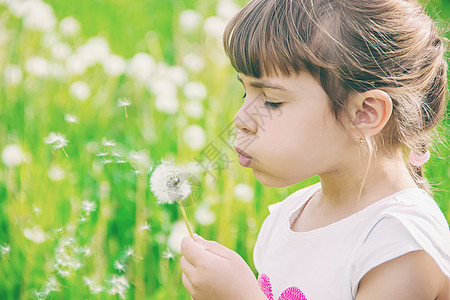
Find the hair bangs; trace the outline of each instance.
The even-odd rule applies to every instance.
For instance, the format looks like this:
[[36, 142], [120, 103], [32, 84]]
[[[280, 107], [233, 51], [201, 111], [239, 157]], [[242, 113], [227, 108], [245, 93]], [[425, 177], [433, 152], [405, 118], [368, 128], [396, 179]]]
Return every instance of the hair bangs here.
[[[262, 76], [277, 75], [288, 76], [306, 69], [312, 73], [310, 60], [306, 56], [308, 49], [303, 40], [301, 32], [299, 32], [291, 13], [287, 11], [275, 1], [252, 1], [243, 8], [229, 23], [224, 32], [224, 47], [232, 65], [236, 71], [252, 77], [259, 78]], [[294, 36], [292, 31], [298, 32]]]

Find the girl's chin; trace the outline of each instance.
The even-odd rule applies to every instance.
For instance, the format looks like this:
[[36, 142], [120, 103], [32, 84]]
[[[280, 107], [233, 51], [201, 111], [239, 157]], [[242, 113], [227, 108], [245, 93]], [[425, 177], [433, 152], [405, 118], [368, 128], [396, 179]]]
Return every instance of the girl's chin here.
[[272, 176], [269, 174], [260, 171], [255, 169], [252, 169], [255, 177], [258, 181], [259, 182], [263, 185], [270, 188], [281, 188], [289, 186], [296, 183], [298, 182], [291, 183], [284, 179]]

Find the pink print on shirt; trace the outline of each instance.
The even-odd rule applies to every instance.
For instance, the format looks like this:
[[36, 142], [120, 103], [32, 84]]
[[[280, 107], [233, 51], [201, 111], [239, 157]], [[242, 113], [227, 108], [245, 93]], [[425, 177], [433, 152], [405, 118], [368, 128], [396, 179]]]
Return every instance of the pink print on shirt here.
[[[278, 299], [279, 300], [307, 300], [306, 296], [304, 294], [299, 288], [295, 287], [289, 287], [283, 291]], [[272, 287], [269, 278], [266, 274], [263, 273], [259, 275], [258, 280], [259, 285], [261, 289], [265, 295], [269, 300], [273, 300], [273, 296]]]

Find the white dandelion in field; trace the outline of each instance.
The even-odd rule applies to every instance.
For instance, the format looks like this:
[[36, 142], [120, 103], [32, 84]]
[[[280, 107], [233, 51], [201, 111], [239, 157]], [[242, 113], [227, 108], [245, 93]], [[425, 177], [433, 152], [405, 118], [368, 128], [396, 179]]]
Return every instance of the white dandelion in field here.
[[207, 90], [205, 86], [202, 82], [196, 81], [192, 81], [186, 84], [185, 85], [183, 91], [186, 98], [194, 100], [201, 100], [207, 97]]
[[155, 67], [155, 63], [153, 57], [146, 53], [136, 53], [130, 61], [127, 70], [127, 74], [131, 77], [142, 83], [146, 82], [150, 79]]
[[217, 38], [217, 39], [221, 39], [222, 36], [225, 28], [227, 24], [227, 21], [223, 18], [216, 16], [212, 16], [208, 18], [207, 18], [204, 23], [203, 28], [206, 35]]
[[66, 172], [65, 171], [62, 167], [57, 164], [52, 164], [48, 172], [48, 176], [51, 180], [55, 181], [59, 181], [63, 180], [66, 176]]
[[181, 253], [181, 242], [184, 237], [189, 233], [186, 229], [186, 227], [183, 223], [183, 221], [176, 221], [172, 226], [170, 232], [170, 234], [167, 241], [168, 248], [173, 251], [179, 253]]
[[64, 117], [65, 121], [69, 123], [79, 123], [79, 121], [77, 117], [73, 115], [69, 114], [65, 114]]
[[61, 61], [66, 60], [72, 53], [72, 49], [70, 45], [66, 43], [61, 42], [57, 42], [52, 46], [51, 51], [54, 58]]
[[82, 210], [88, 215], [92, 212], [96, 210], [96, 203], [92, 201], [91, 201], [86, 200], [82, 201]]
[[195, 73], [199, 72], [204, 69], [205, 63], [203, 59], [203, 58], [193, 53], [188, 53], [183, 59], [183, 66], [187, 68], [188, 70], [193, 72]]
[[118, 270], [120, 273], [124, 273], [126, 270], [126, 266], [120, 262], [116, 260], [114, 263], [114, 268]]
[[50, 63], [44, 58], [39, 56], [35, 56], [27, 59], [25, 63], [25, 70], [30, 74], [39, 77], [44, 77], [49, 75], [50, 71]]
[[174, 252], [173, 252], [169, 249], [167, 249], [167, 250], [163, 252], [162, 257], [165, 259], [169, 259], [167, 260], [174, 259], [175, 255]]
[[0, 244], [0, 253], [3, 255], [9, 255], [11, 248], [10, 250], [10, 245], [9, 245], [5, 243], [4, 242], [1, 246]]
[[64, 151], [64, 147], [66, 147], [68, 143], [68, 141], [64, 135], [60, 133], [57, 133], [51, 132], [48, 137], [47, 136], [44, 140], [46, 144], [51, 144], [54, 150], [61, 149], [67, 157], [69, 157], [65, 150]]
[[102, 141], [102, 144], [106, 147], [112, 147], [116, 146], [116, 142], [113, 140], [108, 140], [105, 136]]
[[61, 20], [59, 24], [59, 30], [63, 35], [68, 37], [77, 35], [80, 31], [81, 30], [81, 26], [78, 20], [71, 16], [68, 16]]
[[100, 152], [95, 155], [99, 157], [104, 157], [108, 155], [108, 153], [106, 152]]
[[5, 146], [2, 152], [2, 159], [5, 164], [9, 167], [14, 167], [19, 165], [23, 162], [25, 161], [25, 155], [20, 146], [16, 144], [11, 144], [6, 146]]
[[252, 188], [248, 185], [246, 184], [238, 184], [234, 189], [234, 195], [236, 198], [238, 200], [245, 203], [249, 203], [253, 200], [254, 196], [254, 192]]
[[98, 283], [91, 279], [85, 276], [84, 275], [83, 280], [88, 287], [91, 294], [97, 294], [103, 291], [104, 288]]
[[124, 254], [125, 258], [132, 257], [134, 256], [135, 250], [133, 247], [129, 246], [130, 247], [126, 247], [124, 250]]
[[193, 150], [199, 150], [203, 147], [204, 147], [206, 140], [206, 136], [204, 131], [202, 127], [198, 125], [189, 125], [183, 132], [183, 138], [186, 144]]
[[26, 238], [38, 244], [44, 242], [47, 238], [47, 234], [37, 225], [32, 228], [25, 228], [23, 232]]
[[183, 206], [181, 201], [187, 198], [191, 192], [191, 184], [188, 179], [184, 176], [176, 166], [168, 162], [162, 162], [153, 172], [150, 179], [150, 189], [157, 199], [159, 204], [168, 203], [170, 204], [177, 201], [181, 210], [187, 228], [191, 237], [194, 238]]
[[33, 211], [36, 215], [37, 216], [41, 214], [41, 209], [37, 207], [34, 205], [33, 206]]
[[118, 55], [111, 54], [103, 58], [102, 62], [103, 68], [105, 73], [113, 77], [115, 77], [121, 75], [125, 72], [126, 68], [126, 62], [124, 58]]
[[106, 158], [102, 160], [102, 163], [105, 165], [110, 164], [115, 162], [111, 159], [108, 159]]
[[203, 117], [204, 115], [204, 109], [203, 104], [195, 100], [189, 100], [184, 106], [184, 111], [186, 115], [190, 117], [195, 119], [199, 119]]
[[179, 21], [180, 27], [183, 31], [188, 32], [193, 32], [197, 29], [198, 29], [203, 19], [201, 14], [193, 10], [184, 10], [179, 16]]
[[112, 279], [108, 282], [112, 285], [108, 292], [113, 295], [119, 295], [121, 299], [125, 299], [126, 297], [126, 293], [129, 287], [129, 285], [128, 281], [124, 275], [120, 276], [114, 275]]
[[125, 113], [126, 118], [128, 118], [127, 109], [127, 107], [131, 105], [131, 101], [127, 98], [123, 97], [125, 98], [122, 98], [118, 99], [118, 101], [117, 105], [120, 107], [124, 107]]
[[204, 205], [202, 205], [197, 209], [195, 213], [195, 217], [199, 224], [207, 226], [208, 225], [212, 224], [216, 219], [216, 215], [212, 212], [208, 206]]
[[151, 224], [148, 224], [147, 220], [145, 223], [139, 226], [139, 230], [142, 231], [151, 231]]
[[72, 96], [76, 99], [80, 101], [84, 101], [89, 98], [91, 94], [91, 90], [88, 84], [82, 81], [76, 81], [71, 84], [69, 91]]
[[4, 79], [7, 85], [12, 86], [16, 86], [22, 81], [23, 77], [23, 72], [20, 66], [16, 65], [9, 64], [5, 66], [4, 73]]

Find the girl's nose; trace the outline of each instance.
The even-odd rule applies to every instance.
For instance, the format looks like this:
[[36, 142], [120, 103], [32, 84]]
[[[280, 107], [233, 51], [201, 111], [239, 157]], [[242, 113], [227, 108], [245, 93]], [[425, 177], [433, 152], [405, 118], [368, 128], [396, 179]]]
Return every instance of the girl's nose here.
[[[256, 134], [258, 128], [257, 123], [254, 119], [251, 113], [252, 105], [252, 103], [249, 103], [246, 98], [246, 100], [236, 114], [234, 118], [234, 123], [239, 130], [247, 134]], [[250, 104], [248, 104], [244, 103], [246, 102]]]

